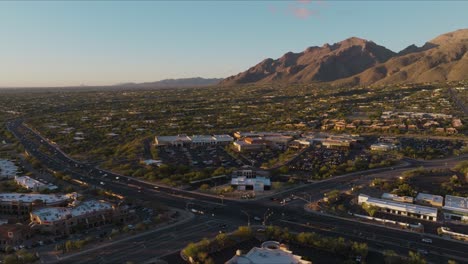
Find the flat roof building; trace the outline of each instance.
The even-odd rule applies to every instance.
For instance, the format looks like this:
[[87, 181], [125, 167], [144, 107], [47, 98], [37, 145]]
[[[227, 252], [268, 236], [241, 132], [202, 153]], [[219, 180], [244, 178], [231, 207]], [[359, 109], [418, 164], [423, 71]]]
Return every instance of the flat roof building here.
[[90, 200], [81, 203], [73, 207], [54, 207], [35, 210], [30, 213], [31, 227], [40, 229], [44, 231], [48, 231], [57, 234], [68, 234], [72, 228], [76, 226], [81, 226], [85, 228], [91, 228], [113, 222], [117, 218], [121, 218], [119, 222], [124, 222], [128, 207], [124, 206], [119, 207], [105, 201], [99, 200]]
[[35, 191], [37, 192], [42, 191], [47, 189], [50, 190], [56, 190], [58, 187], [52, 184], [47, 184], [32, 178], [28, 176], [15, 176], [14, 181], [19, 185], [29, 190]]
[[17, 169], [17, 167], [12, 161], [8, 160], [0, 159], [0, 178], [12, 178], [16, 175], [18, 167]]
[[313, 264], [309, 261], [303, 260], [301, 256], [295, 255], [282, 244], [278, 242], [274, 241], [267, 241], [262, 243], [261, 247], [255, 247], [250, 250], [247, 254], [243, 254], [238, 250], [235, 256], [226, 262], [226, 264]]
[[398, 202], [370, 197], [369, 195], [360, 194], [358, 197], [358, 204], [361, 205], [364, 203], [374, 206], [378, 207], [383, 212], [420, 219], [430, 221], [437, 221], [437, 208], [430, 207]]
[[444, 198], [443, 197], [439, 195], [435, 195], [423, 193], [418, 193], [418, 194], [415, 199], [415, 203], [423, 205], [426, 205], [438, 207], [442, 207], [443, 205]]
[[467, 221], [468, 223], [468, 197], [461, 197], [449, 195], [445, 195], [445, 205], [442, 207], [444, 215], [444, 218], [448, 220]]
[[67, 195], [59, 194], [44, 194], [22, 193], [0, 193], [0, 214], [17, 215], [27, 215], [32, 211], [34, 207], [43, 206], [53, 206], [66, 205], [72, 200], [76, 199], [77, 195], [76, 193], [66, 194]]
[[191, 139], [186, 135], [179, 135], [175, 136], [156, 136], [155, 139], [155, 144], [158, 146], [170, 145], [171, 146], [185, 146], [190, 144], [191, 143]]
[[383, 199], [391, 200], [399, 202], [410, 203], [412, 204], [414, 201], [413, 197], [407, 196], [400, 196], [393, 194], [389, 193], [385, 193], [380, 197]]
[[263, 177], [258, 176], [254, 177], [238, 176], [240, 177], [233, 177], [231, 180], [231, 186], [239, 190], [243, 191], [248, 190], [259, 191], [270, 190], [271, 188], [271, 182], [269, 178]]
[[376, 143], [371, 145], [370, 148], [373, 151], [389, 151], [397, 148], [396, 147], [394, 144], [388, 143]]
[[195, 135], [189, 136], [185, 135], [169, 136], [155, 136], [155, 144], [158, 146], [188, 146], [192, 145], [196, 146], [203, 145], [226, 145], [232, 142], [234, 138], [229, 135], [226, 134], [222, 135]]

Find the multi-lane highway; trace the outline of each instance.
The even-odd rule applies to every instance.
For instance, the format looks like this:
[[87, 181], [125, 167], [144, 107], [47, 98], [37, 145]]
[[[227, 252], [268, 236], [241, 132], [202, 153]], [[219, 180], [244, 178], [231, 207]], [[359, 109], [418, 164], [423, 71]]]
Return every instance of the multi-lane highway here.
[[[129, 242], [113, 243], [99, 249], [89, 250], [68, 258], [65, 263], [123, 263], [128, 260], [139, 262], [160, 256], [181, 248], [188, 242], [211, 236], [219, 230], [219, 224], [226, 223], [232, 228], [249, 223], [262, 224], [254, 221], [254, 217], [262, 217], [268, 210], [271, 215], [267, 224], [286, 226], [295, 231], [313, 231], [332, 236], [340, 236], [360, 241], [366, 241], [372, 249], [390, 249], [404, 253], [410, 250], [424, 249], [428, 252], [427, 259], [435, 263], [443, 263], [451, 257], [459, 262], [468, 259], [468, 245], [439, 238], [433, 238], [433, 243], [429, 245], [421, 242], [421, 234], [413, 233], [355, 221], [318, 214], [308, 214], [298, 208], [271, 203], [268, 198], [247, 201], [225, 200], [216, 197], [152, 184], [102, 170], [91, 165], [75, 161], [62, 152], [57, 146], [23, 124], [20, 118], [7, 123], [7, 127], [20, 141], [28, 152], [41, 161], [43, 165], [53, 170], [66, 172], [74, 178], [84, 181], [91, 185], [103, 187], [119, 194], [147, 201], [155, 201], [180, 209], [185, 209], [193, 203], [207, 211], [204, 216], [197, 216], [192, 220], [181, 224], [170, 230], [165, 230], [139, 237]], [[388, 168], [345, 175], [321, 182], [306, 184], [279, 194], [286, 196], [300, 192], [309, 194], [316, 198], [321, 198], [328, 189], [348, 189], [350, 181], [354, 180], [363, 183], [377, 177], [396, 177], [409, 168], [421, 166], [433, 168], [450, 167], [467, 156], [434, 161], [419, 161], [407, 159], [404, 164], [394, 168]], [[56, 259], [57, 262], [64, 262], [65, 259]], [[306, 226], [306, 222], [314, 224]]]

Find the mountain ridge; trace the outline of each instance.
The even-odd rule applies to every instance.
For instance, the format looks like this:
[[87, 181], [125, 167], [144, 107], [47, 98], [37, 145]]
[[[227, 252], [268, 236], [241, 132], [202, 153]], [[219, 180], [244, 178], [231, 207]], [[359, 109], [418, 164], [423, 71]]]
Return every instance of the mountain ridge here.
[[229, 77], [220, 82], [221, 85], [232, 85], [254, 83], [258, 84], [271, 83], [303, 83], [326, 82], [336, 86], [354, 85], [390, 84], [397, 83], [439, 81], [446, 81], [468, 79], [468, 59], [466, 53], [468, 38], [468, 29], [461, 29], [440, 35], [419, 47], [413, 44], [397, 53], [390, 50], [371, 41], [356, 37], [351, 37], [336, 43], [310, 47], [299, 53], [288, 52], [278, 59], [268, 58], [240, 73]]

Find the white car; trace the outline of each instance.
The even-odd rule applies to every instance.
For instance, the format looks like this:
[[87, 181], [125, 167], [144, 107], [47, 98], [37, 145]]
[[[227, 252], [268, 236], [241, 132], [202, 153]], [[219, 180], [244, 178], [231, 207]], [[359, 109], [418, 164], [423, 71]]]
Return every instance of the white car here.
[[427, 238], [423, 238], [422, 241], [423, 242], [428, 243], [432, 243], [432, 239]]
[[254, 220], [259, 221], [261, 221], [261, 218], [256, 216], [255, 215]]

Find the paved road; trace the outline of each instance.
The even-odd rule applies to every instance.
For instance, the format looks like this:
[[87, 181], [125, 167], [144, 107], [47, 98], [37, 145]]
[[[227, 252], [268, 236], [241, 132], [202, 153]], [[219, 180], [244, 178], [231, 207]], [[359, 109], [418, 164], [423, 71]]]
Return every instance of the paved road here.
[[[444, 254], [452, 255], [460, 260], [468, 259], [468, 245], [436, 238], [431, 246], [421, 243], [421, 235], [344, 219], [339, 219], [323, 215], [306, 215], [304, 211], [269, 203], [267, 198], [250, 201], [243, 201], [225, 200], [222, 205], [219, 198], [162, 186], [156, 187], [150, 184], [109, 172], [105, 172], [89, 165], [72, 160], [52, 144], [33, 131], [23, 125], [20, 119], [7, 123], [8, 129], [19, 139], [29, 153], [39, 159], [45, 166], [54, 170], [67, 172], [73, 177], [87, 182], [92, 186], [100, 186], [126, 196], [132, 197], [146, 201], [155, 201], [178, 208], [184, 209], [192, 203], [201, 208], [207, 213], [205, 217], [197, 217], [191, 224], [182, 224], [170, 232], [166, 232], [146, 238], [137, 238], [131, 243], [116, 244], [109, 248], [83, 253], [80, 257], [67, 259], [66, 263], [123, 263], [127, 260], [142, 261], [166, 254], [181, 247], [191, 241], [195, 241], [207, 236], [213, 236], [219, 229], [219, 223], [229, 223], [235, 226], [247, 223], [250, 217], [250, 223], [255, 223], [254, 217], [263, 217], [266, 211], [273, 212], [267, 224], [273, 223], [283, 226], [292, 226], [299, 231], [312, 230], [333, 236], [338, 235], [353, 238], [358, 238], [369, 243], [371, 248], [394, 248], [399, 246], [401, 252], [422, 248], [429, 251], [428, 259], [438, 264], [441, 259], [447, 260]], [[331, 188], [346, 188], [351, 180], [365, 181], [377, 177], [395, 177], [406, 169], [421, 166], [432, 168], [450, 166], [467, 156], [439, 161], [428, 161], [406, 160], [405, 168], [389, 169], [389, 168], [351, 174], [311, 184], [305, 184], [294, 190], [285, 191], [284, 195], [300, 192], [306, 192], [317, 196], [322, 196], [324, 191]], [[313, 223], [315, 227], [305, 227], [300, 224], [307, 222]], [[345, 232], [351, 230], [358, 232], [351, 234]], [[113, 253], [120, 257], [113, 258]], [[48, 153], [40, 151], [46, 149]]]
[[[170, 254], [186, 246], [187, 241], [195, 241], [200, 239], [200, 233], [208, 237], [212, 237], [219, 233], [219, 226], [225, 222], [204, 216], [198, 216], [190, 222], [167, 229], [156, 232], [120, 243], [116, 243], [99, 249], [100, 250], [81, 253], [55, 261], [55, 263], [63, 262], [70, 263], [124, 263], [127, 261], [132, 261], [136, 263], [141, 263], [148, 259], [148, 256], [161, 256]], [[231, 225], [232, 231], [235, 225]]]

